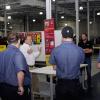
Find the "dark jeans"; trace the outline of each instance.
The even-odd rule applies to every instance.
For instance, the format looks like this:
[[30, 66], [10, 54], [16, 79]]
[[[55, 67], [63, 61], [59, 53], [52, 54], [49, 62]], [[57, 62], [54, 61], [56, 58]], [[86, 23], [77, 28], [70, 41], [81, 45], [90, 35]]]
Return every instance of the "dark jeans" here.
[[84, 63], [89, 65], [86, 67], [87, 75], [87, 84], [89, 89], [91, 86], [91, 57], [86, 57], [85, 60], [85, 62]]
[[2, 99], [3, 100], [31, 100], [31, 94], [30, 87], [29, 86], [25, 86], [24, 89], [24, 94], [22, 96], [18, 95], [17, 91], [18, 93], [18, 87], [7, 84], [3, 83], [1, 83], [0, 86], [0, 96]]
[[79, 80], [75, 79], [76, 80], [70, 80], [62, 79], [58, 79], [56, 86], [56, 100], [80, 100], [80, 94], [81, 86]]

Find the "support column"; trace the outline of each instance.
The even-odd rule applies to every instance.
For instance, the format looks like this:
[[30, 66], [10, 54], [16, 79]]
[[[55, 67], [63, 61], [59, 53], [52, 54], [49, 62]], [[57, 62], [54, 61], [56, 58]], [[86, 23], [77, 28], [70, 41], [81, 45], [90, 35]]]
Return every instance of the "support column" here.
[[79, 20], [78, 22], [79, 18], [79, 0], [75, 0], [75, 4], [76, 14], [76, 44], [80, 43], [79, 42]]
[[97, 35], [96, 28], [95, 30], [96, 26], [95, 15], [95, 10], [94, 8], [93, 15], [93, 19], [94, 17], [93, 24], [93, 32], [95, 38]]
[[90, 20], [89, 15], [90, 17], [89, 5], [89, 1], [87, 0], [87, 29], [88, 33], [87, 31], [88, 36], [88, 40], [90, 40], [90, 23], [89, 25]]
[[55, 2], [55, 29], [57, 29], [58, 25], [58, 20], [57, 7], [57, 0]]
[[46, 0], [46, 19], [51, 19], [52, 17], [52, 13], [51, 4], [51, 0]]
[[4, 32], [5, 30], [4, 35], [6, 38], [7, 34], [7, 17], [6, 10], [5, 8], [4, 15], [4, 20], [5, 18], [4, 23]]
[[27, 13], [26, 18], [26, 31], [29, 32], [29, 17]]

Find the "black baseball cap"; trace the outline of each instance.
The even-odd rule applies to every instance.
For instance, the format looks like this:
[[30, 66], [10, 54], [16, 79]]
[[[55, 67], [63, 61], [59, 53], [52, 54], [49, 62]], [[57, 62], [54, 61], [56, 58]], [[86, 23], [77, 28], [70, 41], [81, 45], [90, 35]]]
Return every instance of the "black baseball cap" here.
[[67, 26], [63, 28], [62, 31], [62, 37], [65, 38], [69, 38], [67, 37], [72, 38], [73, 38], [73, 32], [74, 34], [72, 27], [68, 26]]

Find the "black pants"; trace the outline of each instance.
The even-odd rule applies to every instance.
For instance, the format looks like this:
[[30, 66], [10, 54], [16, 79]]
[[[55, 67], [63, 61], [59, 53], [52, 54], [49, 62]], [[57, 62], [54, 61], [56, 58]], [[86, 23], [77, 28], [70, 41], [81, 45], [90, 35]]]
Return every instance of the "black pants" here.
[[29, 86], [25, 86], [24, 89], [24, 94], [22, 96], [18, 95], [17, 91], [18, 93], [18, 87], [7, 84], [3, 83], [1, 83], [0, 86], [0, 96], [2, 99], [3, 100], [31, 100], [31, 94], [30, 87]]
[[92, 88], [91, 87], [91, 57], [87, 57], [86, 56], [85, 61], [84, 63], [89, 65], [86, 67], [87, 75], [87, 81], [88, 89]]
[[76, 80], [70, 80], [62, 79], [58, 79], [56, 86], [56, 100], [80, 100], [80, 90], [81, 88], [79, 80], [75, 79]]

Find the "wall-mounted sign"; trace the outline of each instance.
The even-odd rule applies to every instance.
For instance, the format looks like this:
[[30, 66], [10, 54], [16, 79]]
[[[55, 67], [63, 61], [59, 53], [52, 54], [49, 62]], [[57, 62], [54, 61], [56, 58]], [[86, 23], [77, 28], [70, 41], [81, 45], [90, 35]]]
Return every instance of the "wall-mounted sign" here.
[[49, 65], [48, 61], [49, 63], [49, 60], [50, 54], [52, 50], [55, 46], [54, 32], [54, 19], [47, 19], [49, 20], [45, 20], [44, 23], [44, 27], [45, 41], [45, 48], [46, 60], [46, 64]]
[[45, 20], [44, 23], [44, 27], [45, 41], [45, 48], [46, 54], [50, 54], [52, 50], [55, 46], [54, 33], [54, 19], [48, 19], [50, 20]]

